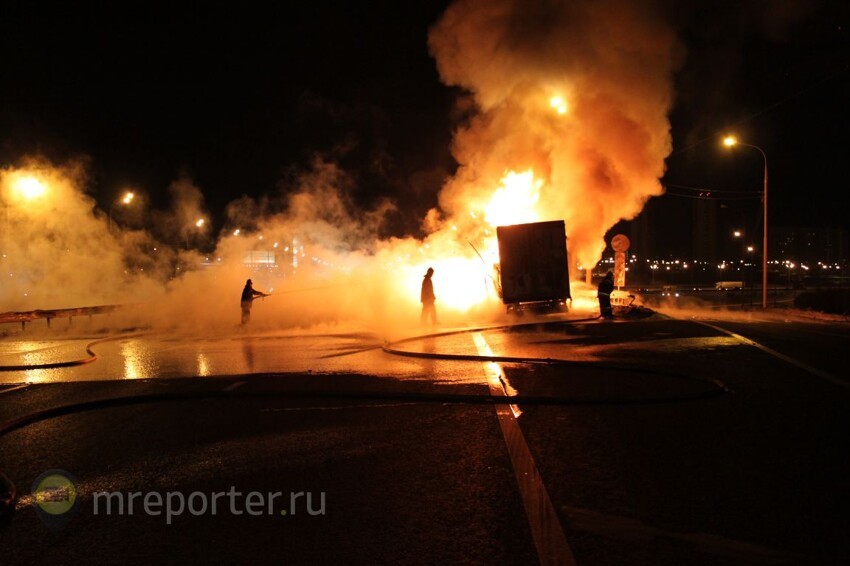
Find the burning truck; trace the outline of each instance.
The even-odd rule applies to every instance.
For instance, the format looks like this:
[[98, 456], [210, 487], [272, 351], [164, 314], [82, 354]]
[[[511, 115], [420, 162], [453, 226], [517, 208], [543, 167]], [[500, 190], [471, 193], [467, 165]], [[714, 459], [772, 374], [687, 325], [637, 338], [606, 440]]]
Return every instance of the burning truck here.
[[497, 236], [500, 262], [497, 268], [497, 290], [509, 313], [521, 314], [525, 311], [567, 311], [567, 301], [571, 299], [569, 280], [568, 260], [564, 220], [501, 226], [497, 228]]

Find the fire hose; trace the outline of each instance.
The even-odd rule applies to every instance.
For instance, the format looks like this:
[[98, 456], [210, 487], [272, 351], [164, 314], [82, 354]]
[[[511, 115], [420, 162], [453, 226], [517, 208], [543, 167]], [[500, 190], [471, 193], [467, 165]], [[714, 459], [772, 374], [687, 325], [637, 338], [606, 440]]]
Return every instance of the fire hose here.
[[[223, 399], [249, 399], [253, 398], [300, 399], [398, 401], [426, 403], [500, 405], [509, 404], [543, 406], [612, 405], [656, 404], [691, 401], [719, 397], [729, 391], [721, 380], [690, 376], [645, 368], [607, 365], [548, 358], [427, 353], [402, 350], [398, 346], [420, 340], [486, 331], [545, 327], [555, 324], [590, 322], [596, 317], [551, 323], [530, 323], [473, 328], [423, 335], [385, 343], [382, 349], [386, 354], [426, 359], [521, 364], [538, 364], [561, 367], [579, 367], [652, 375], [707, 385], [707, 389], [686, 393], [665, 394], [626, 399], [607, 398], [585, 399], [564, 396], [515, 394], [497, 398], [489, 394], [462, 394], [407, 392], [383, 392], [302, 390], [294, 392], [268, 392], [210, 391], [152, 394], [117, 397], [76, 403], [45, 409], [0, 423], [0, 436], [38, 422], [71, 414], [116, 407], [153, 403]], [[14, 484], [0, 471], [0, 528], [8, 524], [14, 514], [17, 498]], [[86, 349], [94, 356], [90, 346], [107, 340], [100, 340], [89, 345]]]

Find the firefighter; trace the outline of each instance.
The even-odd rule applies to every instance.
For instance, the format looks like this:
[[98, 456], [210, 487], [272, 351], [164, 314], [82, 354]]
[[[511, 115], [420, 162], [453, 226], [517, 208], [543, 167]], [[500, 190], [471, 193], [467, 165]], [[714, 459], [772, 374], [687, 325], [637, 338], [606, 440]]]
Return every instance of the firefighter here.
[[248, 279], [243, 289], [241, 297], [241, 310], [242, 314], [241, 321], [242, 326], [250, 321], [251, 310], [254, 297], [259, 296], [264, 297], [269, 295], [253, 289], [252, 284], [252, 280]]
[[607, 319], [613, 318], [613, 312], [611, 304], [611, 294], [614, 290], [613, 273], [609, 271], [603, 280], [599, 283], [597, 296], [599, 303], [601, 317]]
[[420, 298], [422, 305], [421, 322], [424, 324], [430, 317], [431, 324], [437, 324], [437, 317], [435, 307], [435, 296], [433, 287], [432, 278], [434, 272], [433, 268], [429, 267], [423, 279]]

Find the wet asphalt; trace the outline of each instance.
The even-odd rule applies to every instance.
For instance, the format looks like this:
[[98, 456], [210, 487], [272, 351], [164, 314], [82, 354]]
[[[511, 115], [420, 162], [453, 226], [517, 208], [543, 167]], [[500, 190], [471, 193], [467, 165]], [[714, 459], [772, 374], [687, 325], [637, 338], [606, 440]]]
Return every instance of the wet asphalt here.
[[[14, 378], [7, 371], [0, 389], [0, 422], [18, 427], [0, 434], [0, 470], [14, 482], [21, 495], [13, 521], [0, 531], [2, 564], [157, 563], [381, 563], [534, 564], [538, 554], [481, 362], [391, 357], [380, 350], [381, 337], [354, 333], [303, 338], [251, 336], [252, 353], [245, 355], [245, 338], [190, 341], [168, 337], [125, 338], [101, 345], [95, 364]], [[496, 355], [527, 359], [502, 364], [506, 390], [524, 397], [518, 422], [577, 564], [842, 564], [850, 554], [850, 396], [841, 359], [850, 335], [847, 325], [794, 320], [711, 321], [718, 328], [657, 315], [647, 319], [558, 323], [480, 332]], [[235, 509], [221, 504], [216, 512], [149, 515], [137, 503], [133, 513], [94, 511], [96, 493], [196, 496], [195, 503], [227, 491], [276, 493], [289, 504], [249, 516], [241, 499]], [[31, 494], [33, 481], [47, 469], [67, 470], [77, 479], [78, 509], [61, 527], [41, 521]], [[404, 342], [405, 352], [477, 354], [469, 333]], [[795, 365], [722, 332], [724, 327], [802, 363]], [[35, 418], [37, 412], [65, 406], [69, 409]], [[128, 358], [143, 370], [128, 373]], [[526, 363], [545, 357], [562, 363]], [[815, 368], [838, 382], [805, 370]]]

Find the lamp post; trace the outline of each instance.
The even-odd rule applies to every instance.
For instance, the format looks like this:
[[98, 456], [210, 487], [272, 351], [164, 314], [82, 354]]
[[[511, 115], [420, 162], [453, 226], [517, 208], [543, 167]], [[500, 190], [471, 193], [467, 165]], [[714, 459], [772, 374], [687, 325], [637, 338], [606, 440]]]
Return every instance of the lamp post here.
[[113, 202], [109, 209], [108, 214], [108, 228], [111, 232], [113, 222], [112, 217], [113, 210], [116, 204], [120, 203], [126, 206], [127, 205], [131, 204], [135, 197], [135, 193], [128, 191], [117, 201]]
[[736, 247], [740, 249], [735, 249], [736, 254], [740, 254], [738, 260], [739, 258], [739, 269], [743, 278], [743, 271], [744, 255], [742, 243], [744, 234], [743, 230], [738, 229], [733, 231], [733, 237], [736, 241]]
[[756, 150], [762, 155], [764, 164], [763, 175], [763, 237], [762, 260], [762, 305], [763, 309], [767, 308], [767, 278], [768, 238], [768, 171], [767, 158], [765, 153], [760, 147], [753, 145], [739, 142], [736, 137], [731, 135], [724, 138], [723, 142], [726, 147], [731, 147], [739, 145], [751, 148]]
[[9, 237], [10, 221], [9, 209], [10, 203], [18, 204], [17, 209], [24, 209], [26, 203], [37, 201], [44, 198], [48, 195], [48, 185], [27, 172], [13, 172], [9, 174], [2, 170], [0, 178], [0, 201], [3, 205], [4, 211], [3, 234], [3, 254], [7, 253]]
[[[204, 218], [200, 218], [194, 222], [194, 226], [196, 227], [198, 232], [200, 232], [205, 224], [206, 220]], [[190, 235], [194, 235], [194, 232], [190, 229], [186, 231], [186, 249], [189, 250], [190, 246]]]

